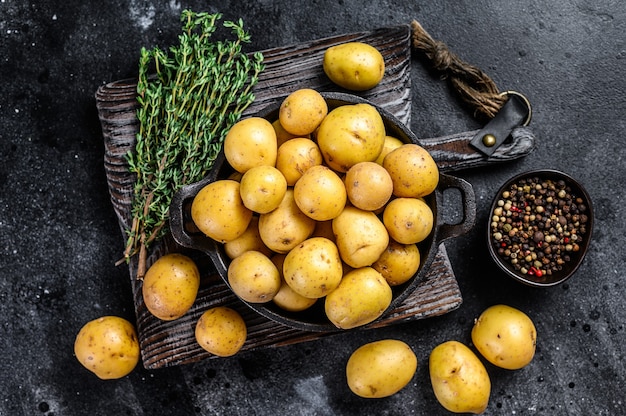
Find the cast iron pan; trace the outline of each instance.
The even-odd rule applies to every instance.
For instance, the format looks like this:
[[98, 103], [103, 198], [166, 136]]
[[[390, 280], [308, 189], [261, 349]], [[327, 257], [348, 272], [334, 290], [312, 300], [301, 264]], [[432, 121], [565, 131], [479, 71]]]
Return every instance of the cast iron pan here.
[[[393, 297], [390, 305], [383, 315], [392, 310], [408, 297], [424, 279], [441, 243], [446, 240], [464, 234], [473, 227], [476, 215], [475, 195], [472, 186], [465, 180], [441, 173], [436, 191], [424, 198], [434, 213], [434, 225], [430, 237], [418, 244], [421, 257], [421, 264], [416, 274], [404, 284], [393, 287]], [[170, 209], [170, 224], [172, 236], [177, 243], [184, 247], [195, 249], [205, 252], [211, 259], [218, 273], [228, 286], [227, 271], [230, 260], [224, 252], [223, 245], [206, 236], [197, 229], [191, 220], [190, 209], [194, 197], [204, 186], [213, 181], [227, 177], [233, 171], [226, 160], [222, 150], [218, 156], [211, 172], [201, 181], [182, 187], [174, 197]], [[274, 321], [299, 330], [324, 332], [341, 331], [326, 318], [324, 311], [324, 299], [319, 299], [313, 307], [303, 312], [289, 312], [281, 309], [272, 302], [260, 304], [241, 301], [263, 316]], [[322, 94], [326, 100], [330, 110], [339, 106], [360, 103], [367, 103], [376, 107], [383, 119], [387, 134], [398, 138], [404, 142], [421, 144], [414, 133], [404, 125], [392, 114], [370, 101], [350, 94], [330, 92]], [[461, 196], [461, 205], [459, 209], [463, 214], [462, 222], [455, 224], [447, 224], [443, 217], [444, 190], [457, 189]], [[276, 104], [257, 114], [271, 121], [277, 119], [279, 104]]]

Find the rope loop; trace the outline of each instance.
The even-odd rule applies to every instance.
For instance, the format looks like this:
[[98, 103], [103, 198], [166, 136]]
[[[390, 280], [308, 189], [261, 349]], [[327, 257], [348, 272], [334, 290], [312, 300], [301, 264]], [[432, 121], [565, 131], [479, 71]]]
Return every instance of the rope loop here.
[[465, 62], [450, 50], [445, 43], [433, 39], [417, 21], [413, 20], [411, 24], [411, 34], [413, 48], [425, 54], [436, 71], [440, 73], [443, 79], [447, 79], [461, 100], [473, 110], [473, 116], [478, 119], [484, 118], [492, 120], [505, 103], [508, 97], [500, 92], [495, 83], [490, 77], [477, 67]]

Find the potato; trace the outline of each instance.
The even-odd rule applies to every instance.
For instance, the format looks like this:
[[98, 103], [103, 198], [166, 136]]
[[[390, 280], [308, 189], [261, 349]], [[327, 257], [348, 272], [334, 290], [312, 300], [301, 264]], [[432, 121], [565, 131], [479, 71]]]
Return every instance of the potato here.
[[374, 162], [361, 162], [352, 166], [347, 172], [344, 179], [347, 196], [351, 203], [356, 207], [364, 210], [375, 211], [383, 207], [389, 200], [393, 191], [393, 183], [389, 174], [382, 166]]
[[225, 306], [218, 306], [209, 309], [202, 314], [197, 323], [195, 329], [195, 338], [199, 345], [205, 350], [214, 355], [221, 357], [226, 357], [231, 356], [239, 352], [246, 340], [247, 334], [247, 328], [245, 322], [239, 313], [233, 309]]
[[273, 166], [255, 166], [246, 171], [243, 175], [240, 182], [240, 194], [244, 205], [250, 210], [261, 214], [269, 212], [275, 209], [281, 202], [287, 189], [287, 181], [281, 172]]
[[284, 143], [279, 147], [277, 156], [276, 167], [283, 175], [286, 178], [288, 186], [293, 186], [306, 170], [312, 166], [321, 165], [324, 161], [320, 150], [316, 143], [312, 140], [307, 138], [294, 138]]
[[329, 320], [337, 327], [343, 329], [349, 329], [364, 325], [372, 322], [382, 315], [389, 306], [392, 299], [392, 290], [380, 273], [370, 267], [362, 267], [348, 272], [343, 278], [337, 288], [326, 296], [325, 303], [325, 313]]
[[439, 179], [439, 175], [438, 166], [428, 151], [416, 144], [411, 143], [407, 143], [395, 149], [387, 154], [383, 161], [383, 167], [390, 173], [394, 186], [393, 195], [400, 197], [422, 197], [430, 194], [436, 189]]
[[491, 382], [485, 367], [475, 354], [464, 344], [451, 340], [443, 343], [435, 347], [432, 351], [429, 358], [429, 370], [432, 388], [437, 399], [442, 406], [450, 412], [479, 414], [485, 411], [488, 404], [491, 388]]
[[385, 136], [385, 128], [382, 118], [374, 106], [364, 103], [349, 105], [344, 105], [331, 110], [321, 124], [316, 134], [317, 142], [327, 165], [334, 170], [340, 172], [345, 172], [357, 163], [365, 161], [375, 161], [383, 149]]
[[385, 339], [366, 344], [360, 347], [351, 354], [346, 366], [346, 374], [348, 385], [351, 391], [360, 397], [369, 398], [381, 398], [390, 396], [398, 392], [410, 382], [416, 371], [418, 363], [415, 353], [405, 342], [393, 339]]
[[226, 254], [230, 259], [234, 259], [246, 251], [253, 250], [258, 251], [268, 256], [272, 255], [272, 252], [263, 242], [260, 236], [258, 225], [258, 216], [253, 216], [246, 231], [240, 236], [235, 239], [224, 243], [224, 249]]
[[383, 149], [378, 157], [378, 158], [374, 161], [382, 166], [385, 156], [392, 151], [404, 144], [401, 140], [395, 137], [387, 135], [384, 141]]
[[326, 102], [320, 93], [313, 89], [303, 88], [295, 91], [290, 94], [283, 100], [279, 109], [279, 121], [283, 128], [289, 133], [300, 136], [305, 136], [314, 132], [328, 113], [328, 107]]
[[384, 58], [376, 48], [368, 44], [360, 42], [350, 42], [330, 47], [325, 51], [323, 59], [323, 69], [327, 76], [336, 84], [344, 88], [355, 91], [362, 91], [370, 89], [378, 85], [384, 76], [385, 68]]
[[259, 117], [248, 117], [240, 120], [231, 127], [224, 140], [223, 147], [225, 157], [232, 168], [241, 173], [245, 173], [249, 169], [255, 166], [274, 166], [276, 162], [277, 149], [278, 147], [276, 133], [271, 123], [266, 119]]
[[259, 232], [262, 239], [266, 246], [277, 253], [286, 253], [310, 236], [314, 230], [315, 226], [315, 220], [307, 216], [300, 210], [295, 202], [293, 189], [288, 189], [280, 205], [274, 210], [266, 214], [259, 215]]
[[193, 199], [191, 209], [191, 216], [194, 223], [205, 235], [221, 243], [233, 240], [245, 232], [252, 218], [252, 212], [243, 203], [240, 193], [240, 184], [234, 180], [224, 179], [209, 183], [200, 190]]
[[274, 297], [272, 301], [281, 309], [292, 312], [299, 312], [308, 309], [316, 303], [317, 299], [315, 298], [307, 298], [295, 292], [284, 280], [283, 267], [286, 254], [276, 254], [271, 257], [272, 262], [276, 265], [281, 277], [281, 286], [278, 292]]
[[77, 359], [85, 368], [93, 373], [100, 379], [117, 379], [130, 374], [139, 361], [140, 351], [137, 334], [133, 325], [123, 318], [115, 316], [104, 316], [86, 323], [80, 330], [76, 337], [74, 345], [74, 352]]
[[237, 296], [246, 301], [252, 303], [263, 303], [271, 301], [280, 288], [281, 280], [279, 273], [276, 267], [269, 257], [257, 251], [247, 251], [242, 254], [231, 261], [227, 271], [227, 279], [232, 290]]
[[291, 312], [301, 312], [313, 306], [317, 302], [317, 298], [308, 298], [301, 295], [296, 292], [283, 280], [280, 288], [277, 294], [274, 296], [273, 301], [279, 308]]
[[419, 268], [421, 259], [419, 249], [416, 244], [403, 244], [399, 243], [394, 240], [390, 240], [388, 246], [376, 262], [371, 266], [383, 276], [390, 286], [396, 286], [406, 282], [415, 275]]
[[344, 209], [347, 199], [346, 189], [342, 180], [336, 173], [326, 166], [319, 165], [311, 167], [304, 172], [302, 176], [296, 183], [294, 187], [294, 198], [297, 205], [304, 214], [317, 221], [326, 221], [336, 218]]
[[389, 242], [389, 235], [384, 225], [376, 215], [370, 211], [365, 211], [352, 206], [346, 206], [340, 215], [334, 219], [332, 223], [333, 231], [336, 237], [336, 243], [343, 261], [353, 268], [357, 268], [365, 266], [369, 266], [375, 262], [385, 250]]
[[184, 315], [191, 307], [196, 299], [200, 284], [200, 272], [192, 259], [180, 253], [170, 253], [162, 256], [153, 263], [144, 276], [142, 288], [142, 296], [147, 309], [156, 317], [165, 321], [169, 321], [177, 319]]
[[537, 334], [536, 329], [531, 319], [523, 312], [515, 308], [505, 305], [495, 305], [488, 308], [476, 319], [471, 333], [472, 341], [477, 350], [491, 363], [499, 367], [511, 370], [519, 369], [529, 364], [532, 360], [535, 354]]
[[412, 244], [421, 242], [429, 236], [432, 230], [434, 222], [434, 216], [432, 211], [428, 205], [422, 199], [412, 198], [396, 198], [387, 204], [383, 212], [383, 222], [389, 235], [392, 239], [404, 244]]
[[299, 295], [309, 298], [321, 298], [334, 290], [339, 284], [343, 276], [342, 264], [338, 249], [332, 241], [322, 237], [311, 237], [293, 248], [286, 256], [283, 266], [283, 276], [288, 285]]
[[281, 124], [279, 119], [277, 119], [272, 122], [272, 126], [273, 126], [276, 134], [277, 140], [277, 146], [278, 148], [287, 141], [291, 139], [299, 137], [300, 136], [287, 132]]

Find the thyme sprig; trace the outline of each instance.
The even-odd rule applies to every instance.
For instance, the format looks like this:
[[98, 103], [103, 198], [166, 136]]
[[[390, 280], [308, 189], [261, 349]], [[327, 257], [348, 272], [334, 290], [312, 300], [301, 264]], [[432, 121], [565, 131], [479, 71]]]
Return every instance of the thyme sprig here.
[[211, 41], [222, 14], [197, 13], [186, 9], [181, 15], [182, 33], [179, 37], [179, 45], [168, 50], [141, 48], [137, 91], [139, 106], [137, 117], [140, 125], [134, 149], [127, 154], [128, 170], [136, 175], [131, 211], [132, 219], [124, 255], [126, 262], [134, 255], [139, 254], [137, 278], [144, 277], [148, 246], [165, 235], [170, 203], [175, 193], [184, 185], [198, 181], [204, 177], [212, 166], [220, 150], [226, 134], [232, 125], [238, 121], [244, 111], [254, 100], [252, 89], [264, 67], [262, 54], [258, 52], [250, 56], [242, 52], [242, 44], [250, 42], [251, 37], [244, 29], [242, 20], [222, 22], [224, 27], [231, 30], [235, 40]]

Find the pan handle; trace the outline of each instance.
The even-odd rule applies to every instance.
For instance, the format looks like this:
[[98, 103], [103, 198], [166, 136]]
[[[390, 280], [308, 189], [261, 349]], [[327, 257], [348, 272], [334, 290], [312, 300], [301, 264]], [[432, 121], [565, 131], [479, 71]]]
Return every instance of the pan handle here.
[[188, 220], [190, 217], [189, 210], [194, 197], [201, 189], [214, 179], [208, 177], [198, 182], [181, 187], [175, 194], [170, 205], [169, 219], [170, 231], [175, 242], [186, 248], [197, 249], [208, 253], [215, 249], [213, 240], [207, 237], [200, 231], [196, 229], [194, 224]]
[[440, 174], [438, 189], [443, 200], [443, 192], [447, 189], [458, 189], [460, 192], [463, 211], [463, 218], [461, 222], [457, 224], [448, 224], [443, 222], [442, 215], [439, 215], [439, 225], [437, 229], [436, 239], [438, 244], [448, 239], [462, 235], [470, 231], [474, 226], [476, 218], [476, 205], [475, 194], [472, 185], [463, 179], [453, 176], [445, 174]]

